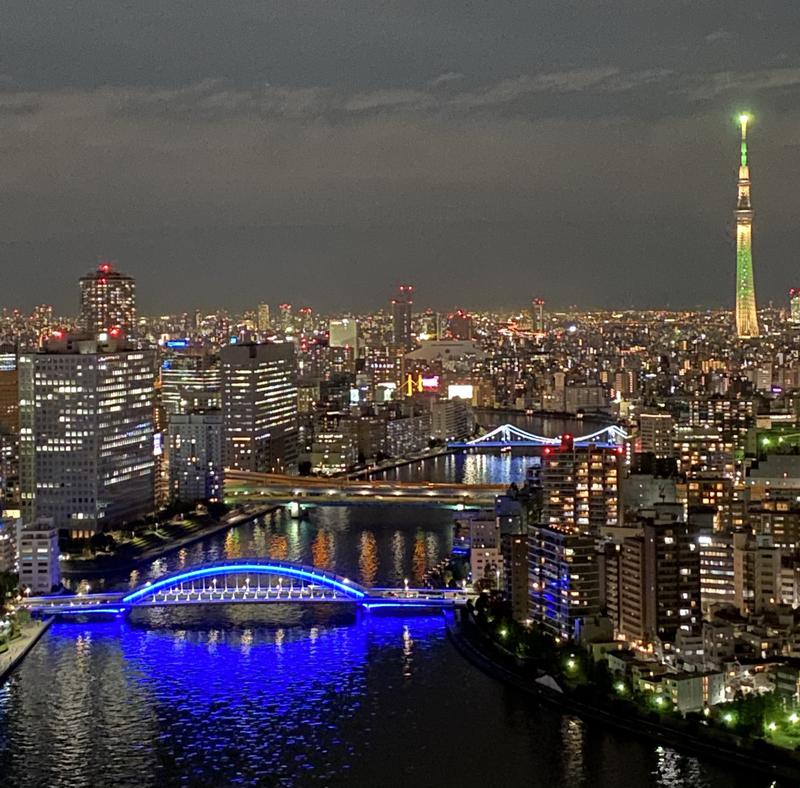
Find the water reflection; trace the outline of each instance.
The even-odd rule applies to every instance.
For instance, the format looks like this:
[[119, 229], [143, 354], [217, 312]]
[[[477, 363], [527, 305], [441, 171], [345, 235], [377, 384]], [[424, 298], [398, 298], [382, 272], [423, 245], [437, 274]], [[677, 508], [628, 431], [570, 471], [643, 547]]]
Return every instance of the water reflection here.
[[569, 716], [564, 716], [561, 725], [561, 729], [563, 760], [563, 777], [565, 784], [572, 786], [581, 786], [586, 784], [586, 774], [584, 762], [585, 732], [585, 724], [580, 718]]
[[378, 568], [378, 560], [377, 541], [373, 533], [365, 530], [361, 535], [360, 542], [359, 557], [360, 583], [366, 587], [370, 587], [374, 586]]
[[446, 509], [427, 509], [420, 507], [377, 506], [315, 508], [309, 511], [307, 519], [295, 521], [282, 511], [212, 536], [180, 551], [150, 562], [118, 578], [110, 577], [106, 587], [131, 588], [185, 566], [244, 557], [270, 557], [314, 566], [358, 579], [366, 585], [401, 587], [406, 576], [415, 583], [421, 582], [427, 570], [449, 555], [452, 544], [453, 512]]

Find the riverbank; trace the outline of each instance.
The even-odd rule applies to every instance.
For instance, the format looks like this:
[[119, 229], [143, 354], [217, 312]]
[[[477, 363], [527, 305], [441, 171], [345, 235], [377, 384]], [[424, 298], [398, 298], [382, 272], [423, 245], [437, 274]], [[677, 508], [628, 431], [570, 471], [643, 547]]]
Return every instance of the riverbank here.
[[585, 703], [558, 689], [555, 681], [551, 679], [547, 684], [539, 683], [524, 674], [520, 667], [520, 662], [513, 654], [492, 641], [470, 624], [465, 625], [454, 616], [447, 619], [447, 635], [460, 654], [485, 673], [539, 702], [545, 703], [563, 712], [595, 722], [687, 752], [779, 780], [786, 786], [800, 784], [800, 765], [791, 754], [759, 740], [748, 742], [741, 736], [716, 730], [701, 728], [687, 732], [640, 715], [621, 716], [598, 706]]
[[103, 555], [90, 559], [78, 559], [61, 562], [62, 579], [81, 579], [115, 573], [135, 568], [143, 564], [157, 559], [223, 531], [279, 510], [281, 506], [276, 503], [251, 511], [228, 515], [220, 520], [208, 524], [183, 537], [141, 551], [129, 550], [123, 555], [115, 554]]
[[357, 479], [383, 473], [394, 469], [411, 465], [421, 462], [456, 453], [460, 450], [441, 447], [434, 450], [412, 457], [399, 458], [395, 460], [387, 461], [378, 465], [345, 474], [342, 478], [351, 479]]
[[53, 618], [42, 621], [33, 620], [26, 625], [21, 635], [8, 643], [8, 650], [0, 654], [0, 685], [2, 685], [51, 625]]

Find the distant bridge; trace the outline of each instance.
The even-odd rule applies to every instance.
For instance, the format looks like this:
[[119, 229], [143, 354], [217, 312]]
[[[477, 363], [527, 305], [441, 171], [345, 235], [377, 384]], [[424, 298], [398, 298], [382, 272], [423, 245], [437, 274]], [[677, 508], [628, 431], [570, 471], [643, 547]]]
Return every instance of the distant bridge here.
[[575, 445], [595, 445], [607, 447], [615, 447], [622, 446], [629, 439], [629, 435], [621, 427], [614, 425], [602, 428], [586, 435], [578, 436], [561, 435], [554, 437], [547, 437], [530, 433], [512, 424], [504, 424], [483, 435], [468, 441], [449, 442], [448, 447], [453, 449], [486, 448], [493, 449], [500, 448], [557, 446], [562, 444], [564, 440], [569, 439]]
[[506, 491], [507, 485], [493, 484], [469, 485], [455, 483], [409, 482], [389, 480], [374, 480], [291, 476], [231, 470], [226, 472], [225, 493], [226, 500], [235, 505], [251, 502], [282, 502], [301, 501], [308, 505], [355, 504], [360, 503], [379, 504], [395, 504], [402, 503], [449, 506], [493, 504], [496, 496]]
[[394, 588], [368, 589], [357, 583], [328, 571], [289, 562], [263, 558], [243, 558], [216, 562], [183, 569], [148, 582], [131, 591], [90, 594], [45, 596], [28, 598], [23, 603], [33, 614], [46, 616], [125, 615], [135, 608], [167, 607], [196, 605], [257, 603], [302, 604], [336, 603], [353, 604], [368, 610], [386, 608], [409, 610], [416, 608], [443, 609], [465, 604], [467, 597], [463, 590]]

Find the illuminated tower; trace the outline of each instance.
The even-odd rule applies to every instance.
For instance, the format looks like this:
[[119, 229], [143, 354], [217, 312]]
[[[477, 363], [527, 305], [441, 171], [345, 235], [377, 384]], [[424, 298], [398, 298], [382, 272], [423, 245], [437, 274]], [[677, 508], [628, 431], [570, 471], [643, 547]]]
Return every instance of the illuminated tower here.
[[737, 246], [736, 297], [736, 324], [737, 334], [740, 339], [759, 337], [759, 331], [756, 308], [752, 258], [752, 226], [753, 214], [750, 191], [751, 186], [747, 154], [747, 125], [750, 115], [742, 114], [739, 118], [741, 129], [741, 157], [738, 176], [738, 199], [735, 213], [736, 221]]

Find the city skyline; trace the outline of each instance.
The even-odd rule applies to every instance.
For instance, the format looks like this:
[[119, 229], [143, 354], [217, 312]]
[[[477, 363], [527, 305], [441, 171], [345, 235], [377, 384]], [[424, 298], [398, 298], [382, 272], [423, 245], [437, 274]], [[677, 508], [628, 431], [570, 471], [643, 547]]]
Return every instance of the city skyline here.
[[265, 300], [315, 303], [326, 309], [365, 308], [403, 280], [415, 282], [421, 303], [456, 304], [477, 288], [488, 307], [509, 306], [511, 290], [534, 290], [554, 305], [669, 307], [733, 305], [734, 274], [729, 264], [736, 237], [730, 215], [731, 137], [736, 110], [747, 105], [760, 121], [758, 187], [757, 289], [763, 304], [786, 297], [793, 251], [800, 244], [791, 175], [800, 165], [794, 97], [800, 88], [800, 69], [793, 46], [798, 22], [791, 2], [772, 1], [768, 15], [743, 2], [686, 7], [679, 19], [662, 5], [618, 0], [601, 8], [518, 9], [503, 3], [493, 9], [391, 11], [361, 4], [310, 10], [244, 2], [238, 15], [203, 3], [188, 11], [169, 1], [117, 18], [113, 9], [43, 9], [33, 3], [11, 2], [5, 17], [7, 44], [0, 79], [1, 188], [0, 249], [6, 279], [1, 306], [36, 304], [30, 271], [41, 271], [69, 308], [68, 284], [104, 255], [142, 282], [142, 302], [153, 313], [212, 305], [212, 296], [240, 309], [254, 290]]

